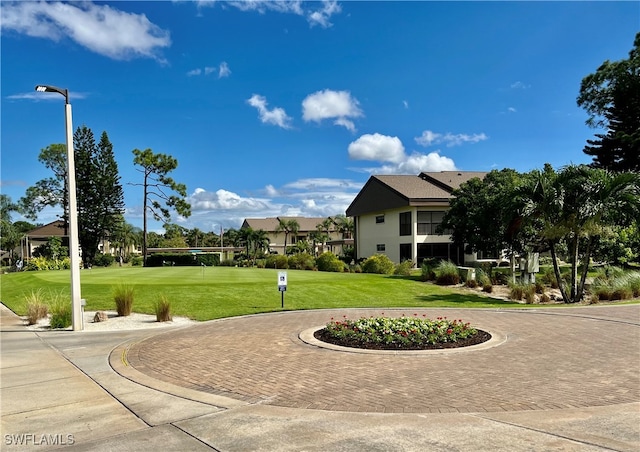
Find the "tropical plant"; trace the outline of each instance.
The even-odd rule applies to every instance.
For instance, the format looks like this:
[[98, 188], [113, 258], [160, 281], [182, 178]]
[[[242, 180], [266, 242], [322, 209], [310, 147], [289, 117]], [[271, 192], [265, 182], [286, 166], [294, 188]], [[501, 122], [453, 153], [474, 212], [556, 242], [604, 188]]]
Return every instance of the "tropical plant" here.
[[278, 224], [276, 227], [275, 232], [284, 232], [285, 236], [284, 243], [284, 253], [287, 254], [287, 250], [288, 238], [289, 234], [295, 235], [300, 230], [300, 226], [297, 220], [295, 219], [278, 218]]
[[[640, 173], [612, 173], [606, 170], [591, 168], [585, 165], [569, 165], [556, 174], [549, 165], [545, 165], [545, 170], [532, 173], [529, 186], [523, 191], [526, 201], [524, 214], [528, 219], [541, 222], [540, 239], [549, 247], [557, 281], [562, 281], [558, 263], [557, 246], [560, 241], [567, 241], [571, 269], [569, 282], [570, 288], [569, 294], [563, 284], [558, 285], [565, 302], [576, 302], [582, 299], [594, 240], [602, 234], [604, 228], [613, 224], [628, 224], [640, 215]], [[583, 261], [582, 274], [578, 279], [578, 264]], [[580, 254], [582, 240], [586, 244]]]

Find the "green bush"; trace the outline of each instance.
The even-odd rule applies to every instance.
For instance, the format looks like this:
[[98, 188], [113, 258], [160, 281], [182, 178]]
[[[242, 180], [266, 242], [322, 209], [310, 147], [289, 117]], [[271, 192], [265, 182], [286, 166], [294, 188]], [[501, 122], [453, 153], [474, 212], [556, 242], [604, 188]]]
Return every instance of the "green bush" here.
[[118, 316], [128, 316], [131, 314], [134, 297], [134, 287], [130, 285], [124, 283], [115, 287], [113, 291], [114, 299], [116, 305], [116, 309]]
[[110, 254], [97, 254], [95, 257], [94, 261], [94, 265], [96, 266], [103, 267], [108, 267], [112, 265], [115, 261], [115, 257]]
[[461, 279], [456, 264], [450, 261], [446, 261], [442, 260], [435, 269], [436, 283], [440, 285], [454, 285], [459, 284]]
[[284, 255], [274, 254], [270, 255], [266, 258], [265, 265], [266, 268], [287, 269], [289, 268], [289, 264], [288, 257]]
[[314, 257], [307, 253], [299, 253], [288, 257], [288, 268], [292, 269], [305, 270], [313, 270], [316, 264]]
[[63, 329], [72, 325], [72, 308], [70, 300], [63, 300], [63, 296], [57, 295], [52, 301], [49, 308], [50, 314], [50, 328], [55, 329]]
[[489, 282], [490, 283], [483, 284], [483, 292], [488, 293], [492, 293], [493, 291], [493, 285]]
[[343, 272], [345, 264], [334, 254], [330, 252], [325, 252], [319, 256], [316, 260], [316, 264], [319, 271], [332, 272]]
[[177, 266], [200, 266], [203, 264], [207, 266], [215, 266], [220, 264], [218, 254], [198, 253], [157, 253], [147, 257], [146, 267]]
[[395, 266], [393, 262], [389, 257], [383, 254], [376, 254], [371, 256], [364, 261], [362, 265], [362, 270], [364, 273], [385, 274], [393, 274]]
[[413, 261], [409, 260], [406, 260], [401, 263], [396, 265], [394, 271], [394, 275], [406, 276], [410, 276], [411, 274], [411, 270], [413, 269], [414, 265], [413, 266]]
[[170, 302], [166, 296], [167, 295], [161, 295], [159, 299], [155, 302], [154, 307], [157, 321], [162, 322], [171, 321], [172, 319], [171, 310], [171, 306]]
[[144, 262], [143, 258], [140, 256], [133, 256], [135, 257], [131, 257], [130, 261], [132, 266], [142, 266]]

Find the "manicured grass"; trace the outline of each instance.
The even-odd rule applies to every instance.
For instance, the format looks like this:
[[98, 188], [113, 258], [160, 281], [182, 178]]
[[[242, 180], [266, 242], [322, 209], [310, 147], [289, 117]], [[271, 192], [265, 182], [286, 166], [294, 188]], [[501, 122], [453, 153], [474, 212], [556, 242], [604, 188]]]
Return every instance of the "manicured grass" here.
[[[82, 298], [87, 300], [86, 310], [115, 310], [113, 291], [115, 287], [124, 283], [135, 287], [133, 311], [155, 315], [155, 304], [163, 294], [170, 301], [172, 315], [189, 317], [196, 320], [203, 320], [281, 310], [281, 295], [277, 287], [277, 270], [227, 267], [167, 267], [161, 268], [111, 267], [81, 271]], [[288, 285], [284, 301], [285, 310], [365, 307], [369, 308], [412, 307], [434, 308], [443, 307], [522, 307], [522, 305], [460, 292], [454, 289], [421, 282], [415, 278], [368, 274], [351, 274], [288, 270]], [[2, 302], [20, 315], [26, 315], [26, 295], [41, 288], [46, 293], [69, 293], [70, 271], [42, 271], [4, 274], [0, 276]]]

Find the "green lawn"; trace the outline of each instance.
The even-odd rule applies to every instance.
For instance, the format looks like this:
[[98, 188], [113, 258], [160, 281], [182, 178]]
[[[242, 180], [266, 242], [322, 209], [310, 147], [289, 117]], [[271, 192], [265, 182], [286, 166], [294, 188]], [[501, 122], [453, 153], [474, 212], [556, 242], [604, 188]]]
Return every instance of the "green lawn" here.
[[[281, 310], [281, 295], [277, 287], [277, 270], [227, 267], [173, 267], [153, 268], [131, 267], [111, 267], [81, 271], [82, 297], [87, 300], [86, 310], [115, 310], [112, 291], [120, 282], [135, 286], [134, 312], [154, 314], [153, 305], [162, 293], [170, 299], [173, 315], [203, 320]], [[364, 274], [334, 273], [288, 270], [288, 288], [284, 300], [285, 310], [351, 307], [421, 307], [425, 308], [444, 307], [523, 307], [519, 304], [501, 301], [421, 282], [414, 278]], [[26, 314], [25, 295], [41, 288], [47, 294], [53, 292], [69, 293], [70, 271], [43, 271], [4, 274], [0, 276], [2, 302], [20, 315]]]

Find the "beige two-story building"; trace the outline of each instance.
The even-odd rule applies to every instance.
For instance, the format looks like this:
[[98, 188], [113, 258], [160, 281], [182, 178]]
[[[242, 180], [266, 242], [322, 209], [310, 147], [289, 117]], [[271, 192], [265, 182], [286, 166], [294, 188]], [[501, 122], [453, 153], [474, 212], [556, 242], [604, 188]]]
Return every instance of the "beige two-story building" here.
[[[258, 218], [248, 218], [244, 220], [241, 229], [248, 228], [255, 230], [262, 230], [266, 232], [268, 236], [270, 250], [279, 254], [284, 254], [286, 247], [294, 246], [300, 241], [312, 243], [311, 232], [317, 232], [321, 229], [328, 236], [328, 240], [323, 243], [316, 243], [316, 254], [328, 250], [340, 255], [343, 246], [349, 246], [354, 243], [350, 236], [339, 231], [336, 223], [332, 217], [282, 217]], [[287, 222], [294, 220], [299, 226], [298, 230], [294, 233], [285, 234], [284, 230], [279, 230], [280, 220]], [[324, 229], [318, 227], [327, 220], [328, 228]], [[287, 235], [286, 240], [285, 244], [285, 235]]]
[[466, 261], [463, 247], [452, 243], [449, 231], [438, 232], [438, 228], [452, 198], [452, 191], [468, 180], [476, 177], [483, 178], [487, 173], [481, 172], [444, 171], [446, 172], [424, 172], [418, 175], [378, 175], [370, 178], [348, 208], [346, 214], [354, 219], [354, 234], [356, 258], [365, 258], [378, 253], [385, 254], [395, 262], [410, 260], [419, 265], [425, 259], [433, 258], [450, 260], [461, 265]]

